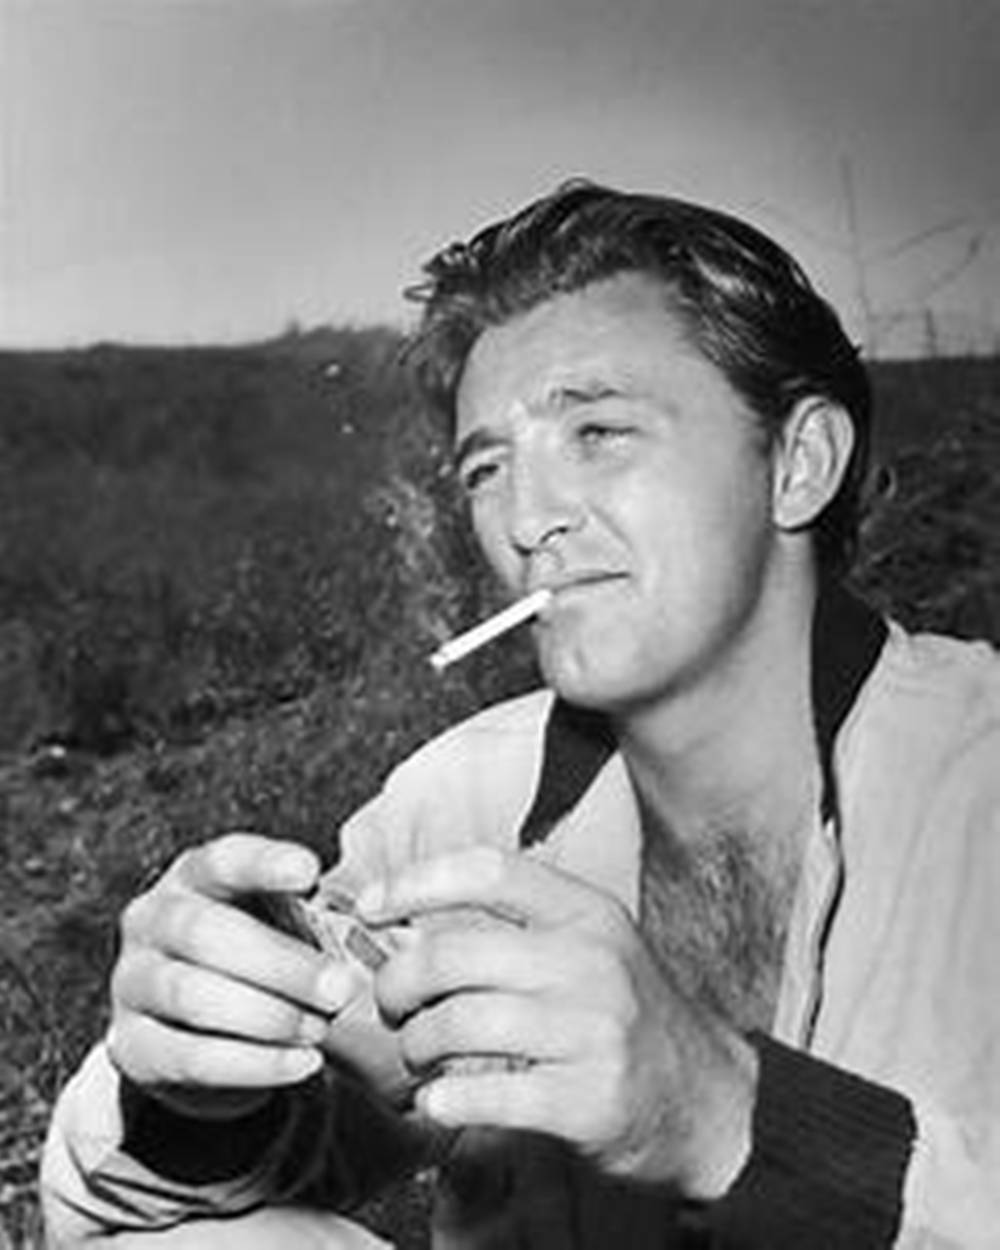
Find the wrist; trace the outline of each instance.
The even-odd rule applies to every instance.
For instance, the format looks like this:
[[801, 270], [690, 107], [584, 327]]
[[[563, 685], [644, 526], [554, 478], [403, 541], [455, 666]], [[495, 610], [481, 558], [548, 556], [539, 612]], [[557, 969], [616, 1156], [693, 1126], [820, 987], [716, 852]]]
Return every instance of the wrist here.
[[725, 1245], [736, 1232], [746, 1246], [822, 1245], [833, 1250], [880, 1250], [894, 1244], [901, 1220], [903, 1184], [916, 1131], [913, 1109], [904, 1095], [759, 1034], [750, 1037], [759, 1055], [758, 1089], [753, 1124], [753, 1149], [745, 1167], [728, 1192], [712, 1208], [711, 1225]]
[[212, 1105], [200, 1097], [192, 1099], [170, 1095], [167, 1102], [162, 1090], [153, 1092], [122, 1075], [119, 1094], [122, 1123], [122, 1150], [155, 1173], [186, 1184], [202, 1184], [230, 1179], [252, 1169], [279, 1132], [289, 1108], [288, 1090], [256, 1092], [256, 1106], [243, 1099], [232, 1099], [226, 1107], [219, 1098]]
[[220, 1089], [166, 1086], [140, 1087], [145, 1095], [175, 1115], [195, 1120], [215, 1123], [235, 1121], [251, 1117], [272, 1101], [276, 1093], [274, 1089]]
[[718, 1039], [719, 1055], [711, 1066], [701, 1095], [693, 1109], [687, 1161], [678, 1172], [678, 1185], [685, 1197], [698, 1202], [713, 1201], [723, 1196], [734, 1184], [745, 1168], [753, 1150], [753, 1126], [759, 1076], [759, 1059], [755, 1048], [741, 1036], [733, 1034]]

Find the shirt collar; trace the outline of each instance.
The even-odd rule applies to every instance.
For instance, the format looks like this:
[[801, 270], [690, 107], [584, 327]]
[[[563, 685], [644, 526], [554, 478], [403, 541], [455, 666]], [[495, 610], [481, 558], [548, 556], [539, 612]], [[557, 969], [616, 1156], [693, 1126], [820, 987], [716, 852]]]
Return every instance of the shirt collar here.
[[[879, 657], [889, 632], [883, 617], [836, 582], [823, 588], [818, 596], [812, 626], [811, 692], [814, 724], [822, 776], [820, 816], [824, 822], [839, 816], [834, 750], [839, 731]], [[553, 826], [577, 804], [617, 747], [608, 718], [601, 713], [574, 706], [556, 697], [545, 727], [542, 764], [532, 803], [519, 831], [520, 846], [528, 847], [544, 839]]]

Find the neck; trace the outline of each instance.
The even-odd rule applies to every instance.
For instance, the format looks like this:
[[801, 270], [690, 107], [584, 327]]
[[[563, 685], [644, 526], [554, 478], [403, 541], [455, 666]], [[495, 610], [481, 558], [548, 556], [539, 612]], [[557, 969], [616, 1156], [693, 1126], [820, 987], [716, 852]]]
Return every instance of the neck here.
[[785, 584], [780, 595], [764, 596], [756, 614], [710, 677], [682, 694], [615, 719], [616, 736], [643, 808], [678, 840], [688, 844], [722, 829], [743, 831], [760, 847], [782, 844], [805, 825], [818, 796], [819, 768], [811, 699], [811, 629], [816, 590], [812, 577], [803, 578], [791, 589]]
[[811, 643], [815, 591], [810, 580], [799, 595], [773, 597], [779, 611], [769, 611], [766, 603], [723, 664], [713, 668], [713, 679], [675, 699], [615, 722], [619, 743], [637, 793], [643, 828], [640, 923], [649, 946], [685, 994], [743, 1029], [771, 1027], [778, 1002], [786, 932], [799, 873], [804, 835], [812, 824], [820, 795], [820, 772], [811, 698]]

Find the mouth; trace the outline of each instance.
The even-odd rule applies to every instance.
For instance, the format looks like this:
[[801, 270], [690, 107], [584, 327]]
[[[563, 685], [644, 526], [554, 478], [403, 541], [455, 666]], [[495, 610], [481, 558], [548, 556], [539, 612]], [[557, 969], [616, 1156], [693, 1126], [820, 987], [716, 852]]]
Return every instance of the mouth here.
[[550, 603], [540, 614], [542, 618], [559, 609], [560, 606], [577, 598], [620, 585], [628, 576], [624, 573], [602, 570], [587, 570], [566, 574], [562, 576], [544, 581], [540, 585], [551, 592], [553, 597]]

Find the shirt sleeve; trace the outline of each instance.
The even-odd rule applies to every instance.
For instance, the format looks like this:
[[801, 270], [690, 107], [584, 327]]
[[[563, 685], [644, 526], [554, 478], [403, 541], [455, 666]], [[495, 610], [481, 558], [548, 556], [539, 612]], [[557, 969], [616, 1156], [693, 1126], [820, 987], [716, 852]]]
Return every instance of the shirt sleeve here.
[[910, 1102], [902, 1095], [757, 1034], [752, 1037], [761, 1062], [750, 1159], [729, 1193], [712, 1207], [708, 1220], [717, 1250], [782, 1250], [814, 1245], [829, 1250], [877, 1250], [895, 1245], [901, 1224], [904, 1180], [915, 1142], [916, 1122]]
[[995, 1250], [1000, 1222], [1000, 1126], [990, 1120], [962, 1120], [780, 1044], [769, 1038], [754, 1036], [762, 1064], [751, 1156], [732, 1190], [703, 1216], [716, 1237], [711, 1244], [719, 1250], [788, 1250], [808, 1245], [831, 1250]]
[[262, 1205], [294, 1204], [339, 1211], [351, 1209], [383, 1185], [416, 1166], [427, 1150], [426, 1134], [414, 1122], [376, 1101], [366, 1090], [329, 1069], [299, 1086], [277, 1093], [264, 1107], [241, 1119], [211, 1122], [178, 1115], [120, 1077], [102, 1043], [96, 1047], [59, 1098], [47, 1137], [41, 1173], [41, 1195], [47, 1234], [51, 1247], [76, 1246], [92, 1237], [119, 1232], [167, 1228], [190, 1219], [239, 1214]]

